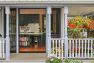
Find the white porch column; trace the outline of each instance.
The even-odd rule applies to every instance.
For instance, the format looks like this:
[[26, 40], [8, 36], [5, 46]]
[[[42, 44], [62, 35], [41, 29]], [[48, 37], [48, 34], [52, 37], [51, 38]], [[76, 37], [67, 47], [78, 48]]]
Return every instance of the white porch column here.
[[7, 5], [5, 8], [6, 18], [6, 60], [9, 60], [10, 58], [10, 44], [9, 31], [9, 19], [10, 9]]
[[67, 29], [67, 24], [68, 18], [67, 20], [68, 11], [68, 7], [65, 6], [64, 9], [64, 18], [65, 28], [64, 26], [65, 30], [64, 28], [65, 32], [64, 31], [65, 37], [64, 35], [65, 38], [65, 58], [69, 57], [68, 56], [68, 42]]
[[61, 38], [64, 38], [64, 24], [65, 26], [64, 19], [64, 8], [61, 8]]
[[18, 55], [19, 51], [19, 32], [18, 27], [19, 29], [18, 25], [19, 27], [19, 21], [18, 23], [19, 18], [17, 17], [19, 17], [18, 12], [18, 8], [16, 8], [16, 52]]
[[51, 52], [51, 7], [47, 7], [47, 8], [46, 21], [46, 50], [48, 57]]

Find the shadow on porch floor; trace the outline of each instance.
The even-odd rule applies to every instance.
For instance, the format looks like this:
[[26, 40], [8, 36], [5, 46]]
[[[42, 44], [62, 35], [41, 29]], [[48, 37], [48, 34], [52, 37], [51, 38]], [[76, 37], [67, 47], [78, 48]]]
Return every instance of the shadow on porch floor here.
[[17, 54], [15, 53], [11, 53], [11, 58], [9, 58], [13, 61], [45, 61], [46, 59], [46, 53], [21, 53]]

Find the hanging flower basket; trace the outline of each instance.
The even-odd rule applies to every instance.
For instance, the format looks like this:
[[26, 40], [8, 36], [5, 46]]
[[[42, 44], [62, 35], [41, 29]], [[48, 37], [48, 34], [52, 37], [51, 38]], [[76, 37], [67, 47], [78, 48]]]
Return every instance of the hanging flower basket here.
[[92, 29], [94, 30], [94, 25], [93, 27], [94, 21], [88, 18], [86, 18], [81, 16], [77, 16], [75, 17], [74, 18], [69, 20], [68, 23], [68, 27], [69, 37], [74, 38], [82, 38], [83, 37], [81, 33], [83, 30]]

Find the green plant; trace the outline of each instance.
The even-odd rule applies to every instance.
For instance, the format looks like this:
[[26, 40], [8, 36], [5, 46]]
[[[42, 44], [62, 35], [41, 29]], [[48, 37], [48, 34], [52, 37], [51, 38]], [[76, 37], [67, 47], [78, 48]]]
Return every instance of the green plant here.
[[83, 62], [79, 59], [71, 59], [67, 58], [62, 61], [65, 63], [81, 63]]
[[72, 59], [64, 59], [63, 62], [66, 63], [71, 63], [72, 61]]
[[58, 58], [53, 55], [52, 55], [48, 57], [46, 61], [46, 63], [62, 63], [62, 59], [60, 58]]

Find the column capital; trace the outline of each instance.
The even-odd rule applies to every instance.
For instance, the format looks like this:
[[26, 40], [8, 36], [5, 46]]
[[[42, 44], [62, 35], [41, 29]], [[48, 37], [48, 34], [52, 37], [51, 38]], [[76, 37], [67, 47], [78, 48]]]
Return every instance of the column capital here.
[[68, 14], [68, 7], [66, 6], [64, 6], [64, 13], [67, 14]]
[[52, 12], [51, 7], [49, 5], [47, 8], [47, 14], [51, 14]]
[[6, 14], [10, 14], [10, 7], [8, 6], [5, 7], [5, 12]]

